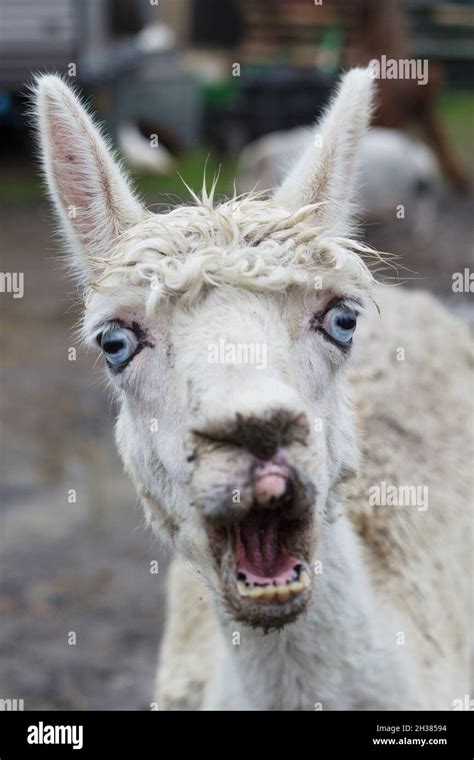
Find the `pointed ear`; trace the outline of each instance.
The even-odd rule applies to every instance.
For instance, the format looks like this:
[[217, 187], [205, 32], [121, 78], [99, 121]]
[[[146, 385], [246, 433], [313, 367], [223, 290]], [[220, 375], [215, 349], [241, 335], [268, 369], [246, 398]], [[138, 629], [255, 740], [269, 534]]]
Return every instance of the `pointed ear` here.
[[137, 222], [143, 214], [142, 208], [131, 189], [128, 180], [113, 155], [106, 141], [75, 93], [59, 76], [45, 75], [37, 78], [33, 92], [34, 105], [42, 162], [48, 189], [73, 252], [73, 265], [87, 277], [89, 273], [88, 259], [98, 256], [103, 257], [107, 255], [121, 231]]
[[367, 131], [372, 116], [373, 100], [373, 80], [369, 69], [356, 68], [351, 70], [343, 76], [336, 95], [319, 124], [315, 128], [314, 139], [297, 164], [276, 192], [274, 198], [280, 205], [295, 209], [314, 203], [322, 203], [315, 213], [317, 223], [336, 231], [340, 236], [350, 233], [353, 212], [358, 149], [361, 139]]

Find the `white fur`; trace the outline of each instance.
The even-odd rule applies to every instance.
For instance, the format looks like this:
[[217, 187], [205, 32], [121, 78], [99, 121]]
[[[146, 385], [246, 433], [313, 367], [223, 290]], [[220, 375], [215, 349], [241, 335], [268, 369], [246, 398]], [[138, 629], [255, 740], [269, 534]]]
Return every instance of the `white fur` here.
[[46, 183], [68, 241], [76, 255], [72, 261], [77, 271], [88, 275], [87, 259], [94, 255], [106, 255], [119, 233], [140, 219], [143, 209], [132, 192], [129, 182], [114, 159], [107, 142], [74, 92], [62, 79], [54, 75], [46, 75], [37, 78], [35, 93], [35, 112]]
[[275, 194], [275, 201], [290, 208], [297, 208], [312, 202], [315, 198], [325, 200], [317, 215], [328, 227], [339, 230], [341, 234], [348, 234], [352, 230], [358, 148], [361, 140], [367, 131], [371, 119], [374, 84], [366, 70], [356, 68], [348, 72], [343, 78], [336, 95], [322, 120], [318, 130], [314, 134], [314, 144], [308, 147]]
[[[150, 525], [193, 567], [193, 573], [178, 560], [170, 576], [169, 620], [162, 650], [158, 699], [162, 707], [261, 709], [342, 709], [446, 707], [467, 688], [465, 675], [468, 643], [467, 439], [462, 423], [468, 414], [467, 341], [462, 328], [426, 297], [373, 291], [374, 283], [363, 260], [369, 251], [349, 238], [356, 149], [369, 121], [372, 85], [368, 71], [354, 70], [345, 76], [339, 94], [322, 123], [323, 147], [311, 147], [271, 202], [245, 197], [217, 206], [205, 192], [202, 202], [155, 217], [139, 207], [88, 116], [62, 81], [51, 76], [38, 80], [36, 96], [46, 177], [85, 281], [84, 337], [90, 342], [114, 320], [141, 324], [148, 343], [123, 372], [110, 379], [120, 407], [116, 431], [118, 448], [140, 496]], [[192, 432], [210, 430], [240, 414], [261, 418], [275, 408], [322, 423], [318, 433], [312, 424], [309, 445], [294, 448], [295, 463], [315, 481], [313, 556], [324, 564], [308, 612], [279, 633], [267, 634], [241, 625], [242, 646], [233, 648], [230, 637], [236, 626], [223, 604], [219, 573], [212, 556], [198, 496], [234, 482], [242, 452], [196, 457]], [[354, 410], [347, 380], [349, 364], [339, 350], [310, 327], [312, 317], [335, 295], [362, 302], [369, 319], [357, 345], [367, 350], [350, 385], [358, 403]], [[384, 478], [428, 481], [434, 490], [432, 508], [423, 522], [410, 512], [403, 516], [367, 508], [367, 484]], [[207, 347], [223, 338], [234, 343], [266, 344], [269, 358], [263, 372], [253, 365], [210, 365]], [[447, 450], [438, 451], [442, 430], [433, 416], [444, 398], [454, 419], [444, 432]], [[360, 471], [355, 410], [367, 426], [368, 446], [363, 441], [364, 467]], [[373, 298], [389, 304], [387, 333], [382, 334], [372, 302]], [[409, 350], [407, 363], [395, 363], [397, 340]], [[446, 383], [443, 356], [455, 379], [452, 392]], [[72, 203], [82, 212], [72, 219], [64, 211]], [[394, 418], [384, 399], [390, 398], [398, 414]], [[396, 632], [405, 632], [404, 646], [397, 644]], [[413, 407], [418, 382], [421, 396]], [[363, 489], [352, 497], [350, 487]]]

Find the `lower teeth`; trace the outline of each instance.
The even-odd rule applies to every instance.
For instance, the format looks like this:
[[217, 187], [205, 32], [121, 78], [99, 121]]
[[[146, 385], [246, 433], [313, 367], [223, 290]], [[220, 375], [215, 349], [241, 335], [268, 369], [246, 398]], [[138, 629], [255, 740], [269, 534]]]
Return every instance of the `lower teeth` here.
[[242, 580], [237, 580], [237, 588], [240, 595], [247, 598], [264, 601], [271, 601], [275, 600], [283, 602], [298, 594], [310, 585], [310, 578], [307, 572], [302, 569], [299, 573], [298, 579], [288, 583], [276, 585], [272, 583], [265, 585], [249, 586]]

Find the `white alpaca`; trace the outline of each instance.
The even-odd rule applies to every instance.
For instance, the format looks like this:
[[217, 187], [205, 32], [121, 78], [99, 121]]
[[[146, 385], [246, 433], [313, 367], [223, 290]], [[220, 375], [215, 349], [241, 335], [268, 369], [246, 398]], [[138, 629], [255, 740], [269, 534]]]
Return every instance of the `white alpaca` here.
[[[83, 337], [104, 352], [112, 387], [120, 405], [115, 438], [126, 467], [135, 483], [151, 527], [178, 552], [169, 577], [169, 611], [158, 676], [159, 708], [294, 709], [450, 708], [468, 692], [471, 569], [469, 525], [470, 393], [468, 371], [470, 348], [466, 330], [428, 295], [376, 287], [363, 259], [369, 251], [350, 239], [356, 153], [371, 113], [372, 82], [366, 70], [349, 71], [321, 125], [322, 143], [310, 147], [271, 200], [234, 199], [215, 206], [211, 193], [195, 204], [156, 216], [141, 207], [93, 123], [72, 91], [58, 78], [46, 75], [37, 81], [36, 102], [46, 179], [72, 249], [72, 261], [84, 290]], [[251, 363], [258, 347], [262, 361]]]

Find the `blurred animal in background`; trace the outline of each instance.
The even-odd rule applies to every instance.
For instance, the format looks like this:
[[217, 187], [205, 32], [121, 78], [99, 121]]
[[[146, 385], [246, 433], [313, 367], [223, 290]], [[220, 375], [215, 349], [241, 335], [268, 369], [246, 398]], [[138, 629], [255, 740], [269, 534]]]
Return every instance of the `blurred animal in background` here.
[[[434, 153], [445, 176], [455, 189], [463, 194], [469, 191], [470, 183], [467, 175], [453, 151], [442, 127], [436, 107], [438, 98], [443, 88], [444, 79], [442, 67], [439, 63], [430, 60], [428, 64], [428, 78], [426, 84], [420, 86], [416, 79], [410, 78], [389, 79], [381, 78], [377, 81], [376, 106], [371, 126], [397, 129], [416, 128]], [[348, 33], [343, 64], [350, 66], [366, 66], [373, 60], [380, 60], [383, 54], [387, 59], [406, 60], [413, 56], [413, 46], [409, 33], [406, 12], [399, 0], [343, 0], [342, 4], [347, 15]]]
[[[362, 138], [359, 149], [359, 190], [355, 200], [360, 220], [367, 224], [388, 223], [397, 219], [403, 221], [404, 234], [418, 240], [429, 238], [433, 231], [442, 185], [438, 164], [435, 155], [428, 147], [399, 130], [382, 128], [374, 128]], [[286, 132], [273, 133], [257, 140], [244, 148], [240, 156], [238, 188], [240, 192], [269, 189], [278, 186], [295, 160], [318, 137], [309, 128], [297, 128]]]
[[[163, 129], [159, 127], [148, 128], [148, 130], [140, 128], [140, 124], [133, 122], [120, 122], [117, 127], [116, 136], [118, 146], [128, 167], [135, 171], [165, 175], [169, 175], [176, 171], [178, 164], [177, 158], [166, 144], [158, 141], [158, 134], [162, 140]], [[175, 153], [181, 152], [175, 146]]]
[[388, 223], [395, 221], [403, 222], [403, 230], [405, 235], [417, 240], [429, 238], [433, 234], [442, 187], [438, 163], [434, 154], [425, 144], [416, 140], [399, 130], [383, 128], [374, 128], [361, 142], [359, 162], [360, 204], [363, 219], [367, 224]]

